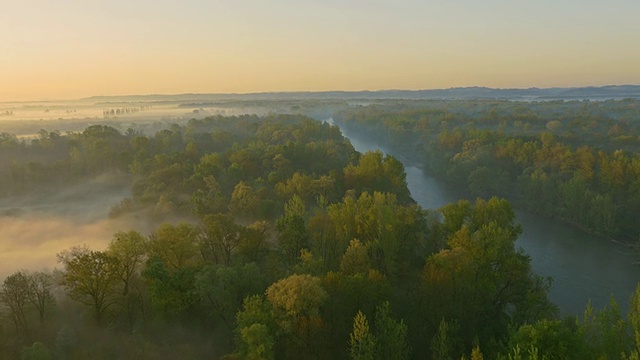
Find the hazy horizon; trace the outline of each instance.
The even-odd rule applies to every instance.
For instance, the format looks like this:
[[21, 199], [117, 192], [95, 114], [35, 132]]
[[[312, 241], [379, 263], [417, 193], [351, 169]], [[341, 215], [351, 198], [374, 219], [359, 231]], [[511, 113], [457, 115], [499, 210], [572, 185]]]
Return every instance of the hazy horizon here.
[[237, 92], [205, 92], [153, 93], [124, 93], [102, 94], [95, 94], [73, 98], [51, 98], [8, 100], [0, 100], [0, 103], [37, 103], [41, 102], [45, 103], [66, 102], [80, 101], [93, 98], [110, 97], [118, 98], [135, 97], [151, 97], [156, 96], [165, 97], [180, 96], [215, 95], [246, 96], [265, 94], [280, 94], [297, 93], [301, 94], [310, 93], [350, 93], [369, 92], [373, 93], [380, 92], [406, 91], [410, 92], [431, 91], [451, 90], [458, 89], [473, 89], [510, 90], [526, 90], [537, 89], [541, 90], [560, 89], [571, 89], [590, 88], [613, 87], [636, 86], [640, 87], [640, 83], [621, 83], [619, 84], [613, 84], [570, 86], [539, 87], [535, 86], [523, 87], [492, 87], [480, 85], [459, 86], [444, 88], [418, 88], [414, 89], [406, 88], [357, 89], [350, 90], [340, 89], [316, 90], [287, 90], [265, 91]]
[[640, 3], [623, 0], [606, 2], [568, 0], [560, 3], [547, 0], [518, 4], [501, 0], [447, 2], [443, 1], [387, 0], [336, 2], [279, 0], [270, 2], [225, 0], [210, 2], [200, 0], [151, 2], [114, 0], [109, 2], [70, 0], [61, 2], [36, 1], [6, 3], [0, 16], [0, 80], [0, 102], [78, 99], [96, 95], [275, 92], [444, 89], [454, 87], [483, 86], [494, 88], [569, 87], [640, 84], [640, 47], [640, 24], [635, 18], [640, 11]]

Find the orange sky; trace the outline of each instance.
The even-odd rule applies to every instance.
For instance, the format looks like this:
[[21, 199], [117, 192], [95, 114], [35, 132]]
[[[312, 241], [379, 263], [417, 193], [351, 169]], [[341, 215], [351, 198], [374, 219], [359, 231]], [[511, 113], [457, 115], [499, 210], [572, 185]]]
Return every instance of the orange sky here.
[[335, 0], [275, 0], [161, 1], [31, 0], [4, 4], [0, 13], [0, 101], [80, 98], [95, 95], [206, 92], [246, 92], [307, 90], [418, 89], [445, 88], [458, 86], [537, 87], [619, 84], [640, 84], [640, 22], [635, 18], [640, 12], [640, 1], [612, 0], [607, 2], [587, 0], [525, 1], [489, 0], [485, 1]]

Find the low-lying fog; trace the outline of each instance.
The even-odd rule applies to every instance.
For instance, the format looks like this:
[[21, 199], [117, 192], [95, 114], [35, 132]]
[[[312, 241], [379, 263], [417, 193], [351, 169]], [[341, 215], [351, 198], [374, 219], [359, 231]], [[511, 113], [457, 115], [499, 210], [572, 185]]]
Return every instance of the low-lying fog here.
[[256, 104], [249, 102], [193, 102], [189, 100], [185, 102], [175, 101], [168, 104], [163, 101], [136, 101], [98, 102], [94, 103], [83, 101], [0, 103], [0, 133], [4, 132], [16, 135], [23, 138], [35, 137], [40, 128], [51, 132], [57, 130], [63, 133], [67, 131], [77, 132], [82, 131], [88, 126], [96, 124], [108, 124], [123, 132], [130, 128], [141, 130], [147, 133], [151, 134], [172, 124], [183, 124], [192, 119], [200, 119], [210, 116], [220, 115], [227, 116], [248, 114], [265, 115], [269, 113], [309, 113], [309, 108], [286, 102], [282, 103], [274, 102], [267, 104]]
[[[153, 226], [144, 216], [112, 219], [107, 216], [113, 205], [117, 204], [130, 193], [130, 184], [119, 183], [105, 176], [54, 194], [31, 194], [25, 197], [0, 198], [0, 281], [12, 273], [21, 269], [34, 270], [57, 267], [57, 253], [74, 246], [84, 245], [97, 250], [104, 249], [117, 231], [137, 230], [146, 235], [153, 231]], [[130, 127], [150, 135], [173, 124], [184, 124], [192, 118], [199, 119], [214, 115], [233, 115], [250, 114], [265, 115], [269, 113], [301, 113], [318, 116], [317, 112], [333, 111], [342, 103], [328, 102], [252, 102], [232, 101], [196, 96], [162, 97], [156, 98], [150, 97], [127, 97], [87, 99], [75, 101], [0, 103], [0, 133], [10, 133], [28, 141], [41, 130], [67, 132], [80, 132], [90, 125], [103, 124], [111, 126], [124, 133]]]
[[56, 254], [73, 246], [86, 245], [93, 249], [100, 250], [104, 249], [116, 231], [134, 229], [148, 234], [149, 225], [142, 221], [137, 221], [134, 217], [119, 219], [109, 219], [108, 214], [112, 206], [118, 203], [130, 194], [129, 184], [115, 181], [112, 177], [104, 176], [54, 194], [33, 194], [26, 197], [0, 199], [0, 280], [20, 269], [36, 270], [55, 267], [57, 263]]

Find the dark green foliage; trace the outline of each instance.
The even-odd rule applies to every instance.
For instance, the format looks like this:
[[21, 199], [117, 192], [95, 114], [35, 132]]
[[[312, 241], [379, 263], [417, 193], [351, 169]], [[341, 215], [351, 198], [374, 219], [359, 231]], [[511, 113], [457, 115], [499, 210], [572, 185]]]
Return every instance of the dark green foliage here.
[[378, 357], [382, 359], [397, 360], [402, 360], [409, 359], [411, 350], [407, 340], [408, 329], [402, 320], [398, 321], [394, 319], [391, 310], [390, 302], [386, 301], [377, 307], [374, 320], [374, 326], [377, 337], [377, 348], [376, 352]]
[[[426, 293], [425, 298], [429, 310], [423, 315], [431, 324], [439, 321], [433, 315], [465, 325], [457, 330], [457, 334], [470, 352], [475, 337], [480, 341], [480, 345], [483, 349], [494, 339], [502, 338], [506, 335], [509, 325], [518, 324], [554, 314], [554, 307], [546, 299], [547, 286], [531, 272], [528, 256], [515, 250], [514, 243], [521, 230], [514, 222], [515, 215], [509, 204], [504, 200], [493, 198], [488, 201], [478, 200], [473, 206], [464, 201], [446, 206], [441, 210], [445, 219], [440, 232], [447, 240], [447, 247], [429, 258], [423, 272], [423, 279]], [[443, 347], [439, 339], [437, 350]], [[442, 357], [445, 350], [438, 350]]]
[[538, 354], [541, 358], [545, 358], [550, 360], [557, 359], [580, 359], [595, 358], [595, 353], [591, 353], [587, 349], [586, 339], [579, 333], [577, 325], [569, 320], [552, 320], [544, 319], [531, 324], [522, 325], [517, 331], [510, 336], [508, 348], [513, 349], [517, 348], [526, 350], [534, 348], [538, 350]]
[[147, 262], [143, 275], [146, 278], [149, 285], [150, 299], [153, 304], [159, 309], [161, 314], [169, 319], [178, 319], [182, 318], [190, 320], [196, 315], [199, 309], [200, 297], [196, 290], [195, 282], [199, 269], [195, 267], [183, 266], [174, 269], [168, 268], [162, 260], [158, 257], [151, 257]]
[[594, 102], [545, 102], [523, 103], [503, 101], [479, 101], [421, 102], [394, 107], [395, 103], [346, 111], [336, 118], [341, 124], [393, 145], [394, 149], [415, 158], [416, 151], [426, 159], [424, 167], [451, 184], [467, 190], [473, 195], [482, 197], [503, 196], [523, 207], [545, 216], [557, 218], [594, 233], [635, 243], [640, 227], [634, 216], [640, 209], [637, 179], [640, 175], [640, 161], [638, 157], [640, 128], [637, 100]]
[[21, 355], [20, 360], [51, 360], [51, 354], [47, 347], [43, 344], [39, 342], [34, 342], [30, 347], [26, 347], [21, 351]]
[[227, 327], [232, 331], [235, 327], [235, 315], [241, 307], [243, 299], [251, 295], [259, 294], [265, 290], [266, 282], [257, 265], [252, 263], [230, 267], [222, 266], [206, 266], [196, 275], [195, 284], [195, 290], [205, 303], [205, 309], [213, 315], [220, 317]]
[[[599, 312], [589, 308], [581, 321], [560, 320], [546, 296], [551, 282], [532, 273], [529, 258], [513, 245], [521, 231], [508, 201], [490, 196], [504, 194], [540, 213], [564, 219], [606, 235], [636, 229], [632, 216], [640, 207], [640, 161], [631, 153], [610, 151], [622, 130], [637, 131], [635, 123], [594, 122], [608, 110], [616, 114], [636, 114], [615, 104], [515, 104], [498, 102], [440, 103], [425, 110], [402, 102], [386, 110], [376, 105], [342, 114], [342, 120], [371, 134], [383, 134], [392, 145], [410, 152], [427, 150], [429, 169], [489, 200], [463, 201], [427, 213], [410, 199], [403, 166], [396, 158], [377, 152], [357, 154], [336, 128], [298, 116], [269, 116], [212, 117], [166, 128], [149, 137], [133, 130], [123, 134], [107, 126], [95, 125], [80, 133], [43, 132], [30, 144], [0, 133], [0, 165], [6, 154], [28, 154], [11, 164], [7, 191], [31, 191], [48, 181], [80, 181], [104, 172], [117, 172], [132, 182], [132, 196], [113, 210], [113, 217], [130, 213], [160, 221], [182, 219], [181, 223], [160, 223], [150, 235], [119, 231], [105, 251], [74, 248], [59, 254], [63, 268], [56, 276], [64, 287], [56, 291], [52, 274], [19, 272], [5, 279], [1, 299], [14, 326], [4, 326], [0, 351], [16, 358], [217, 358], [226, 354], [233, 359], [403, 359], [414, 358], [459, 359], [463, 354], [488, 358], [613, 358], [638, 355], [637, 298], [627, 321], [614, 303]], [[600, 151], [592, 147], [601, 139], [609, 139]], [[585, 117], [567, 120], [562, 111]], [[86, 320], [85, 306], [98, 322]], [[633, 142], [624, 141], [625, 150], [634, 150]], [[60, 301], [54, 304], [52, 294], [57, 293]]]

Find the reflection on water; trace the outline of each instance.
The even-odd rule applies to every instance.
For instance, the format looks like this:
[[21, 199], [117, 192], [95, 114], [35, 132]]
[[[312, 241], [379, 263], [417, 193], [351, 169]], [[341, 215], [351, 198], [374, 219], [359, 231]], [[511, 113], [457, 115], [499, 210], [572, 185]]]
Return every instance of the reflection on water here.
[[[557, 304], [562, 315], [581, 315], [589, 299], [596, 308], [602, 308], [609, 303], [610, 295], [614, 296], [624, 315], [628, 309], [630, 296], [640, 279], [640, 269], [634, 264], [636, 257], [629, 248], [595, 237], [556, 221], [522, 211], [516, 211], [516, 221], [522, 225], [523, 233], [515, 244], [531, 257], [533, 271], [542, 276], [549, 276], [553, 278], [553, 287], [549, 294], [552, 301]], [[460, 200], [462, 196], [445, 187], [442, 182], [424, 173], [416, 163], [402, 157], [397, 157], [405, 166], [408, 186], [412, 196], [424, 208], [438, 208], [448, 203]], [[385, 153], [391, 153], [387, 150], [353, 132], [343, 130], [343, 134], [350, 140], [356, 150], [363, 152], [374, 150], [381, 150]]]

